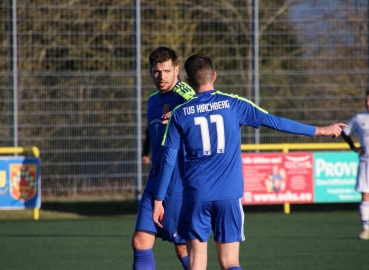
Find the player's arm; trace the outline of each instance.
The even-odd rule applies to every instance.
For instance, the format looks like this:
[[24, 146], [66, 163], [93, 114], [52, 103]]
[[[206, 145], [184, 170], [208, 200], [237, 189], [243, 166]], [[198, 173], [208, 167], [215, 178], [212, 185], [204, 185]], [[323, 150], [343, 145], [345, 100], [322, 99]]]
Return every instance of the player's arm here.
[[353, 150], [355, 147], [354, 143], [350, 136], [346, 135], [347, 134], [343, 131], [341, 134], [344, 141], [349, 145], [351, 150]]
[[362, 151], [362, 147], [356, 147], [351, 137], [348, 135], [343, 131], [342, 131], [341, 135], [344, 141], [349, 145], [351, 150], [359, 154], [361, 154]]
[[143, 146], [142, 156], [142, 160], [144, 164], [148, 164], [150, 161], [150, 136], [148, 127], [147, 126], [145, 134], [145, 138]]
[[333, 124], [329, 126], [325, 127], [317, 127], [309, 125], [304, 124], [296, 121], [285, 118], [275, 116], [271, 114], [267, 114], [263, 120], [262, 125], [263, 126], [280, 131], [289, 133], [294, 134], [309, 136], [319, 135], [328, 136], [332, 135], [334, 137], [338, 137], [342, 131], [342, 127], [346, 126], [346, 124], [340, 123]]
[[263, 120], [262, 125], [263, 126], [276, 130], [293, 134], [296, 134], [309, 136], [313, 137], [316, 131], [316, 127], [300, 123], [301, 122], [294, 121], [289, 119], [276, 116], [275, 116], [271, 114], [267, 114]]
[[173, 171], [177, 157], [178, 153], [178, 149], [171, 148], [169, 147], [165, 147], [164, 154], [163, 163], [160, 170], [159, 175], [159, 179], [155, 196], [153, 216], [154, 221], [157, 226], [162, 227], [161, 223], [163, 219], [164, 213], [164, 209], [162, 205], [162, 201], [164, 200], [166, 193]]

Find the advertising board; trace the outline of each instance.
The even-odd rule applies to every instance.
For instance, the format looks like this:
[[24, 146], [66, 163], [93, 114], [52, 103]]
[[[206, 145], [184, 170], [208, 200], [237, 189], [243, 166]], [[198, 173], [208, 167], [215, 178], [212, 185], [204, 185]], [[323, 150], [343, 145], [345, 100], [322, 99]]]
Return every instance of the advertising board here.
[[40, 208], [41, 200], [40, 196], [41, 192], [40, 162], [39, 158], [31, 157], [0, 157], [0, 209], [15, 209], [36, 208]]

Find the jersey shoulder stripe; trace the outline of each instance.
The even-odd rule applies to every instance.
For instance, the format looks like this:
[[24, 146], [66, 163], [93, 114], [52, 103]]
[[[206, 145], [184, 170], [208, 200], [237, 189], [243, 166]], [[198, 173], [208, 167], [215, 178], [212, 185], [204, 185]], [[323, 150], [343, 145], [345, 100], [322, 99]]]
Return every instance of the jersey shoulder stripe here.
[[187, 84], [185, 82], [181, 82], [181, 81], [177, 83], [173, 90], [175, 92], [182, 96], [185, 100], [190, 100], [195, 94], [194, 90]]
[[192, 100], [198, 98], [196, 97], [192, 97], [191, 99], [186, 102], [182, 104], [177, 105], [173, 110], [171, 114], [165, 129], [165, 130], [163, 137], [162, 144], [163, 147], [166, 139], [166, 138], [168, 130], [168, 128], [170, 124], [172, 117], [173, 116], [175, 111], [179, 108], [185, 105], [191, 101]]
[[156, 95], [160, 93], [161, 92], [157, 89], [152, 93], [150, 94], [149, 98], [151, 98], [151, 97]]
[[267, 114], [269, 113], [265, 110], [261, 108], [251, 101], [243, 97], [241, 97], [235, 94], [224, 93], [220, 91], [217, 90], [213, 92], [212, 95], [222, 95], [226, 96], [240, 100], [244, 101], [248, 103], [252, 106], [265, 113]]

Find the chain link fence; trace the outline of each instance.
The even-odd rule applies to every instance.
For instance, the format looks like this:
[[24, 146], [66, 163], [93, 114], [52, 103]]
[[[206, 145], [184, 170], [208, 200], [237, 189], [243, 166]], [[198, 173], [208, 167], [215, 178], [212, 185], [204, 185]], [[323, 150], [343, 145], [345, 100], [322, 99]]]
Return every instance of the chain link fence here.
[[[27, 0], [16, 2], [17, 28], [17, 64], [18, 146], [36, 146], [40, 149], [42, 164], [42, 186], [43, 196], [119, 195], [126, 198], [133, 198], [137, 180], [137, 157], [141, 154], [137, 146], [137, 125], [141, 125], [143, 137], [146, 123], [136, 123], [134, 69], [135, 61], [134, 20], [135, 6], [132, 0]], [[368, 16], [366, 2], [346, 0], [338, 1], [258, 0], [259, 88], [257, 93], [260, 106], [271, 113], [313, 125], [326, 125], [339, 121], [345, 122], [354, 114], [364, 109], [364, 96], [368, 83]], [[153, 49], [160, 45], [170, 46], [179, 53], [180, 79], [185, 80], [183, 65], [186, 58], [194, 53], [204, 53], [212, 56], [218, 75], [216, 89], [256, 100], [253, 85], [253, 16], [255, 1], [247, 0], [163, 1], [141, 0], [142, 118], [145, 121], [146, 101], [154, 87], [148, 72], [148, 56]], [[0, 146], [12, 146], [13, 112], [12, 57], [10, 45], [11, 1], [1, 1], [0, 9]], [[329, 138], [313, 138], [290, 135], [260, 128], [260, 143], [307, 142], [334, 142]], [[242, 128], [242, 143], [253, 143], [256, 133], [250, 128]], [[146, 183], [150, 165], [142, 165], [142, 185]]]

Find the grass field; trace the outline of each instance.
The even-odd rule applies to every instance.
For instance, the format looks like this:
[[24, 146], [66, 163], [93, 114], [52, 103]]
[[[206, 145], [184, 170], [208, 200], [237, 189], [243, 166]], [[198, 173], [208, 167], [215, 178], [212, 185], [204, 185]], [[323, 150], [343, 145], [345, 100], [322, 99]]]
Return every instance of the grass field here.
[[[32, 211], [0, 211], [0, 270], [17, 269], [46, 269], [90, 269], [115, 269], [130, 270], [132, 263], [132, 253], [130, 243], [135, 221], [133, 214], [135, 210], [132, 204], [128, 206], [124, 203], [115, 202], [102, 204], [98, 203], [72, 204], [55, 203], [43, 204], [39, 221], [32, 220]], [[283, 215], [282, 206], [266, 207], [245, 207], [245, 233], [246, 239], [241, 245], [240, 259], [243, 269], [281, 269], [285, 270], [310, 269], [327, 270], [334, 269], [365, 270], [369, 269], [369, 241], [358, 240], [357, 235], [361, 229], [356, 205], [349, 205], [340, 211], [339, 206], [332, 210], [323, 205], [315, 209], [291, 206], [291, 214]], [[158, 240], [154, 248], [157, 270], [174, 269], [181, 269], [171, 244]], [[209, 245], [208, 269], [219, 269], [214, 243], [211, 238]]]

